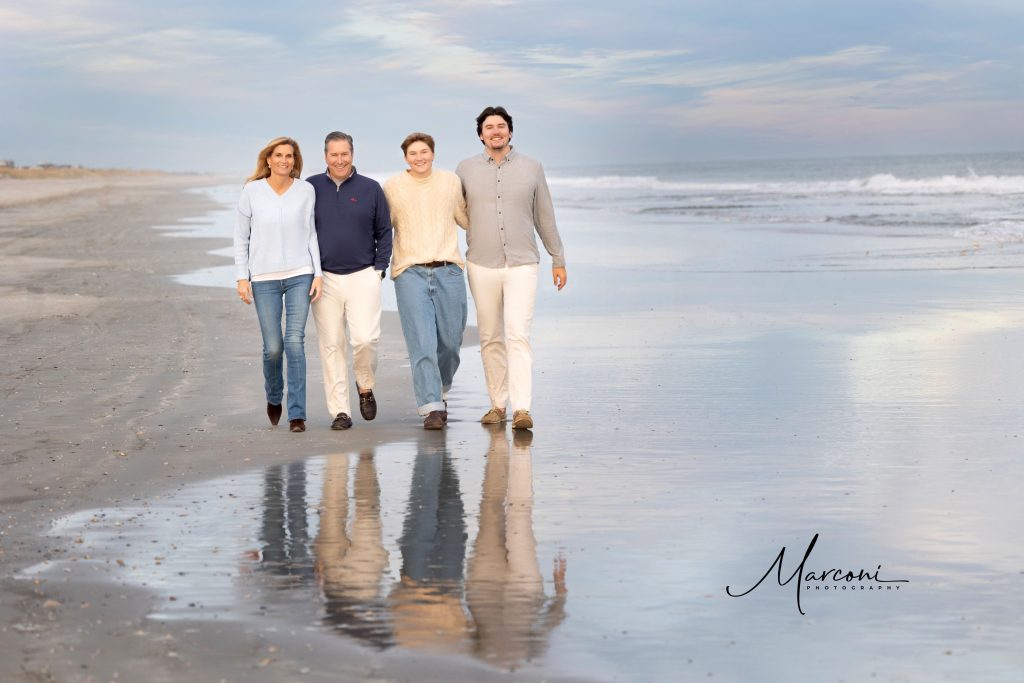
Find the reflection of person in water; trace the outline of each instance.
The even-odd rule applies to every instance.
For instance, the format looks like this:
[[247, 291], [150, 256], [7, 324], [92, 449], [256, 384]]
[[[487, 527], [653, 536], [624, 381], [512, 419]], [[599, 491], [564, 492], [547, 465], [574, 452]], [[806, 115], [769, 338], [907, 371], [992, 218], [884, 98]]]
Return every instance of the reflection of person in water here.
[[361, 454], [356, 465], [353, 492], [355, 500], [353, 517], [349, 526], [349, 455], [339, 454], [329, 456], [324, 471], [319, 528], [313, 547], [316, 560], [316, 571], [324, 594], [326, 613], [325, 621], [335, 628], [372, 646], [385, 648], [393, 643], [384, 613], [386, 606], [380, 595], [381, 582], [388, 563], [388, 555], [383, 546], [380, 504], [380, 490], [373, 452]]
[[306, 476], [304, 463], [300, 462], [282, 466], [274, 466], [267, 469], [264, 476], [263, 520], [260, 537], [261, 543], [261, 568], [273, 574], [304, 579], [311, 575], [308, 543], [309, 539], [306, 511]]
[[542, 654], [549, 634], [565, 617], [566, 588], [564, 583], [566, 566], [564, 558], [556, 558], [554, 574], [555, 596], [549, 599], [545, 594], [536, 552], [536, 541], [532, 526], [532, 473], [531, 432], [516, 432], [511, 456], [504, 425], [490, 426], [491, 442], [487, 457], [479, 519], [479, 529], [467, 576], [467, 603], [474, 622], [474, 655], [494, 665], [511, 669]]
[[468, 653], [469, 622], [461, 600], [466, 540], [465, 518], [458, 477], [446, 447], [443, 434], [421, 438], [413, 472], [409, 500], [400, 543], [402, 558], [401, 579], [391, 593], [392, 619], [397, 644], [406, 647], [451, 653]]
[[543, 652], [549, 632], [564, 619], [565, 592], [565, 559], [556, 560], [554, 599], [546, 597], [536, 555], [536, 542], [532, 528], [531, 432], [517, 433], [512, 456], [503, 425], [494, 425], [491, 431], [479, 518], [479, 530], [465, 581], [462, 576], [466, 550], [466, 532], [458, 476], [445, 447], [430, 447], [424, 438], [414, 467], [412, 488], [400, 545], [403, 554], [402, 579], [391, 593], [392, 619], [396, 643], [406, 647], [472, 655], [503, 668], [513, 669]]

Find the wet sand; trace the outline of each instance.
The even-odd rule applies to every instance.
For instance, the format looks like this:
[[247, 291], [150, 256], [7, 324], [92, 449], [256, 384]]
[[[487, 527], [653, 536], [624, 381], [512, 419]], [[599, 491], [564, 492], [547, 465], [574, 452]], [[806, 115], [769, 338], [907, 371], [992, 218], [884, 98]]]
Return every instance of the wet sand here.
[[[148, 681], [291, 680], [300, 673], [308, 680], [486, 680], [506, 680], [486, 667], [446, 662], [424, 664], [423, 657], [391, 656], [385, 661], [329, 635], [280, 633], [274, 640], [245, 628], [149, 620], [157, 596], [138, 588], [95, 583], [80, 575], [73, 580], [14, 580], [14, 573], [47, 559], [85, 560], [90, 552], [68, 539], [47, 537], [52, 521], [75, 510], [115, 507], [153, 498], [184, 484], [322, 453], [357, 450], [418, 435], [420, 422], [408, 404], [411, 391], [397, 316], [386, 313], [377, 392], [381, 416], [369, 427], [357, 417], [355, 429], [331, 433], [319, 378], [314, 325], [310, 322], [307, 339], [310, 366], [308, 431], [302, 435], [268, 427], [263, 413], [259, 334], [253, 309], [240, 304], [229, 290], [176, 285], [170, 276], [225, 262], [205, 252], [226, 246], [221, 239], [167, 237], [151, 228], [215, 208], [205, 197], [181, 190], [197, 184], [195, 178], [181, 181], [109, 183], [99, 190], [87, 181], [44, 192], [0, 211], [0, 251], [4, 265], [0, 280], [3, 351], [0, 461], [5, 474], [0, 484], [2, 589], [0, 600], [0, 681]], [[23, 181], [0, 182], [0, 196], [18, 195], [5, 185]]]

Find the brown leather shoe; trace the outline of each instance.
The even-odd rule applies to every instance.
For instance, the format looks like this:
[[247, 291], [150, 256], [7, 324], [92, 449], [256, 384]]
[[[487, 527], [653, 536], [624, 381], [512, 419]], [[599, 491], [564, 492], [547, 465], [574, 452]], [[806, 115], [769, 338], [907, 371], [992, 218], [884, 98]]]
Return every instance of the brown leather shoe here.
[[372, 389], [368, 391], [359, 393], [360, 413], [364, 420], [371, 421], [376, 417], [377, 411], [377, 406]]
[[431, 411], [424, 420], [423, 424], [423, 428], [427, 430], [440, 430], [444, 428], [446, 420], [443, 411]]
[[493, 407], [487, 411], [481, 419], [481, 423], [486, 424], [498, 424], [506, 422], [506, 409]]
[[305, 432], [305, 420], [301, 419], [292, 419], [289, 423], [289, 428], [291, 432]]
[[513, 417], [513, 429], [518, 430], [532, 429], [534, 425], [533, 419], [528, 410], [515, 410]]
[[331, 429], [337, 431], [350, 429], [353, 423], [351, 419], [347, 414], [342, 412], [337, 414], [331, 425]]
[[270, 421], [273, 426], [277, 426], [282, 414], [282, 405], [276, 405], [269, 403], [267, 405], [267, 414]]

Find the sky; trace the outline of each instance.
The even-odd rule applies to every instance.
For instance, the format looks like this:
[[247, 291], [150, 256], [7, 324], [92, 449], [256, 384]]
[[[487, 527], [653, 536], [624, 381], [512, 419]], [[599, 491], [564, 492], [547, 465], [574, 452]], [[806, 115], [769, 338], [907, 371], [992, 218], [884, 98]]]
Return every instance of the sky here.
[[481, 149], [473, 121], [483, 106], [503, 104], [514, 117], [514, 146], [551, 167], [715, 160], [1024, 150], [1024, 0], [497, 0], [261, 2], [257, 0], [0, 0], [1, 157], [23, 165], [43, 162], [180, 171], [251, 171], [258, 150], [272, 138], [285, 134], [300, 141], [309, 173], [322, 170], [322, 137], [333, 129], [355, 136], [355, 165], [365, 171], [403, 169], [399, 143], [411, 131], [425, 131], [437, 138], [437, 165], [448, 168]]

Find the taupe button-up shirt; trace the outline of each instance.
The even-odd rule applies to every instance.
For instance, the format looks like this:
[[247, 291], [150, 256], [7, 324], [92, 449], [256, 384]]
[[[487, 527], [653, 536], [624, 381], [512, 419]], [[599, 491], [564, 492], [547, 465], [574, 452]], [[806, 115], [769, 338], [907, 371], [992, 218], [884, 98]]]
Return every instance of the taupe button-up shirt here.
[[535, 234], [539, 234], [554, 267], [565, 267], [564, 249], [556, 226], [552, 201], [541, 163], [518, 153], [513, 148], [499, 165], [486, 153], [463, 160], [455, 170], [461, 180], [468, 210], [470, 226], [467, 233], [467, 260], [478, 265], [492, 268], [511, 267], [539, 263], [540, 259]]

